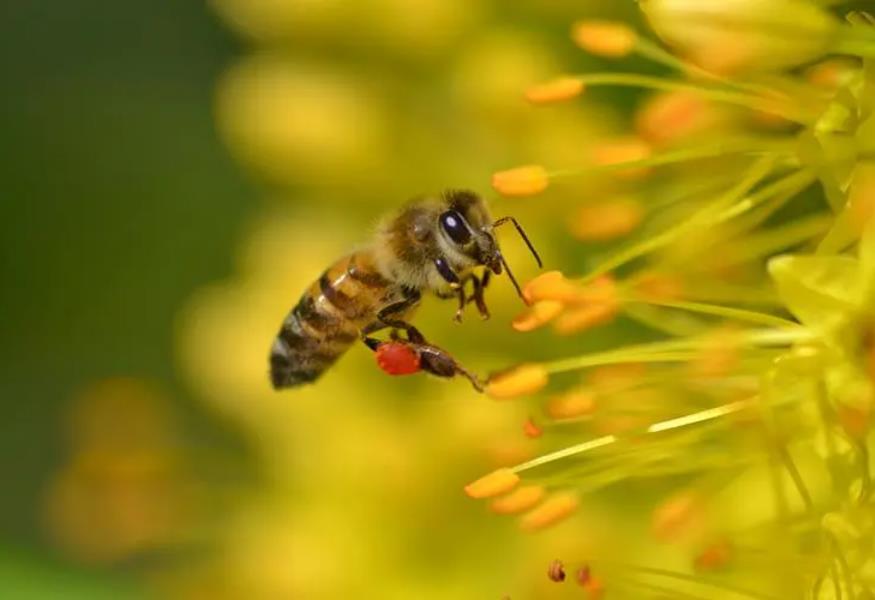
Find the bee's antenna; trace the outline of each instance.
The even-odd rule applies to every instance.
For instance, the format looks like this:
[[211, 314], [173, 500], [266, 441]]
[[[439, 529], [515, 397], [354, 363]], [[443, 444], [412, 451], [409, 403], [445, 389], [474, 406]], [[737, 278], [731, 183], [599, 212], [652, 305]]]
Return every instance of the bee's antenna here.
[[[521, 226], [513, 216], [507, 216], [497, 219], [492, 225], [493, 228], [500, 226], [507, 222], [512, 222], [521, 237], [534, 257], [539, 267], [542, 268], [542, 262], [540, 257]], [[510, 272], [502, 257], [502, 262], [510, 277], [519, 292], [519, 287]]]
[[524, 296], [520, 287], [504, 257], [499, 251], [498, 253], [498, 257], [514, 287], [519, 296], [523, 299], [524, 303], [528, 305], [529, 303]]

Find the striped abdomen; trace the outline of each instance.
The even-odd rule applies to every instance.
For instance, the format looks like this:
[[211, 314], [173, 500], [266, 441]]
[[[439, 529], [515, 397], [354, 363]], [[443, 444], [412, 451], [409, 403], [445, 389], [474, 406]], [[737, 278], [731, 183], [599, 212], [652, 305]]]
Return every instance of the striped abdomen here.
[[275, 388], [290, 387], [314, 381], [346, 351], [360, 336], [361, 328], [373, 321], [380, 308], [385, 305], [392, 293], [392, 285], [376, 271], [370, 254], [365, 251], [345, 257], [334, 264], [307, 290], [285, 320], [271, 349], [270, 358], [271, 380]]

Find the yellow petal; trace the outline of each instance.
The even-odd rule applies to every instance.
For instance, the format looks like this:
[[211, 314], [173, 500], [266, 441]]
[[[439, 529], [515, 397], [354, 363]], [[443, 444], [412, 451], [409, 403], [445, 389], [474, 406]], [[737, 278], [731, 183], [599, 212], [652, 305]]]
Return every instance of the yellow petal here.
[[807, 0], [727, 0], [711, 1], [671, 0], [642, 0], [639, 5], [655, 33], [672, 48], [709, 71], [726, 74], [747, 71], [763, 71], [787, 69], [810, 61], [828, 52], [839, 30], [840, 23], [827, 9]]

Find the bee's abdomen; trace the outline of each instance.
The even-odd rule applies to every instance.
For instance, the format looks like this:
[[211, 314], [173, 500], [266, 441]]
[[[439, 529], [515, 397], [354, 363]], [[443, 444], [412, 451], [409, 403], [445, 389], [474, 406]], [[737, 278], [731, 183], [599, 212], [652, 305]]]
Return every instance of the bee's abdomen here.
[[344, 353], [358, 339], [361, 327], [373, 320], [389, 283], [373, 270], [365, 254], [342, 259], [329, 268], [304, 294], [283, 323], [271, 349], [270, 356], [271, 380], [275, 388], [290, 387], [314, 381]]

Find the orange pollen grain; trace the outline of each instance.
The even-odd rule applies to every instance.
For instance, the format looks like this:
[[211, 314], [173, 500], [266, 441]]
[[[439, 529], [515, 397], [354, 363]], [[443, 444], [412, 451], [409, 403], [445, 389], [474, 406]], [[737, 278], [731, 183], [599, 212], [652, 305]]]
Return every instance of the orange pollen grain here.
[[511, 514], [516, 514], [530, 509], [543, 499], [545, 492], [544, 488], [538, 485], [529, 485], [519, 487], [508, 494], [492, 501], [489, 506], [492, 511], [498, 514], [506, 515]]
[[[591, 160], [595, 165], [604, 166], [613, 166], [645, 159], [651, 156], [653, 150], [648, 143], [638, 137], [627, 136], [604, 142], [591, 150]], [[646, 167], [631, 167], [615, 171], [618, 176], [629, 178], [636, 178], [646, 175], [650, 169]]]
[[495, 190], [504, 196], [511, 197], [529, 196], [540, 193], [548, 187], [549, 177], [544, 167], [539, 165], [525, 165], [511, 169], [494, 173], [492, 177], [492, 185]]
[[575, 300], [580, 303], [594, 303], [598, 302], [605, 303], [616, 302], [618, 299], [617, 291], [618, 293], [617, 285], [612, 275], [608, 274], [604, 274], [589, 282], [586, 286], [582, 286]]
[[551, 398], [548, 403], [546, 409], [549, 416], [555, 419], [569, 419], [592, 414], [595, 409], [595, 399], [593, 394], [586, 391], [579, 390], [570, 392]]
[[864, 440], [868, 433], [872, 423], [872, 419], [871, 410], [867, 408], [861, 408], [846, 406], [840, 406], [837, 410], [837, 418], [840, 425], [849, 436], [856, 440]]
[[513, 489], [518, 483], [520, 479], [518, 475], [508, 468], [500, 468], [467, 485], [464, 489], [466, 494], [472, 498], [479, 499], [493, 497], [507, 492]]
[[529, 303], [536, 303], [543, 300], [549, 300], [561, 302], [566, 302], [575, 299], [579, 291], [579, 287], [570, 281], [559, 271], [554, 270], [542, 274], [529, 281], [523, 288], [523, 297]]
[[809, 68], [805, 72], [805, 78], [814, 85], [823, 88], [834, 90], [847, 82], [853, 75], [857, 68], [855, 62], [844, 58], [832, 58], [816, 64]]
[[612, 393], [626, 388], [633, 387], [641, 380], [646, 373], [646, 365], [641, 363], [626, 363], [624, 364], [607, 365], [593, 369], [588, 373], [588, 381], [593, 388], [596, 388], [599, 393]]
[[543, 429], [539, 426], [530, 418], [524, 422], [523, 429], [525, 436], [531, 438], [536, 438], [540, 437], [543, 433]]
[[625, 235], [633, 231], [642, 221], [644, 214], [644, 209], [639, 201], [629, 198], [616, 198], [601, 202], [581, 206], [577, 211], [571, 223], [570, 230], [575, 237], [584, 241], [608, 241]]
[[656, 145], [688, 137], [705, 131], [719, 121], [719, 116], [716, 110], [696, 93], [687, 91], [676, 91], [656, 95], [647, 100], [636, 115], [636, 130], [645, 139]]
[[632, 286], [634, 291], [644, 299], [659, 300], [669, 301], [682, 299], [684, 296], [684, 286], [682, 280], [677, 276], [667, 273], [663, 273], [652, 271], [648, 271], [640, 274], [634, 281]]
[[694, 561], [694, 565], [697, 570], [712, 570], [721, 568], [726, 566], [732, 558], [733, 552], [732, 546], [728, 540], [721, 540], [708, 546], [697, 555]]
[[689, 365], [690, 374], [695, 377], [708, 378], [714, 378], [726, 376], [737, 366], [740, 358], [738, 341], [733, 331], [724, 329], [720, 329], [711, 333], [700, 348], [695, 357]]
[[525, 531], [536, 531], [550, 526], [564, 519], [573, 513], [579, 507], [579, 502], [576, 496], [570, 493], [558, 493], [549, 497], [523, 517], [521, 521], [521, 528]]
[[542, 365], [533, 363], [520, 365], [491, 376], [486, 387], [486, 394], [495, 399], [508, 399], [537, 392], [548, 383], [548, 373]]
[[525, 92], [525, 97], [531, 104], [549, 104], [564, 101], [575, 97], [581, 94], [584, 89], [584, 84], [580, 79], [572, 77], [561, 77], [556, 79], [531, 86]]
[[684, 533], [694, 528], [696, 524], [703, 519], [703, 506], [697, 495], [687, 492], [683, 492], [668, 499], [655, 509], [652, 516], [651, 527], [654, 536], [659, 540], [666, 541], [676, 539]]
[[589, 580], [582, 587], [586, 590], [588, 600], [601, 600], [605, 594], [605, 586], [601, 579], [596, 576], [590, 576]]
[[593, 303], [569, 310], [564, 313], [554, 321], [554, 329], [558, 335], [572, 335], [611, 321], [615, 318], [619, 310], [619, 304], [614, 301]]
[[553, 300], [542, 300], [536, 302], [530, 307], [514, 318], [511, 324], [516, 331], [522, 332], [526, 332], [534, 330], [546, 324], [552, 320], [562, 312], [564, 306], [561, 302]]
[[587, 20], [575, 23], [572, 28], [572, 39], [579, 47], [595, 55], [618, 58], [627, 55], [634, 49], [637, 41], [637, 35], [635, 31], [623, 24], [609, 21]]

